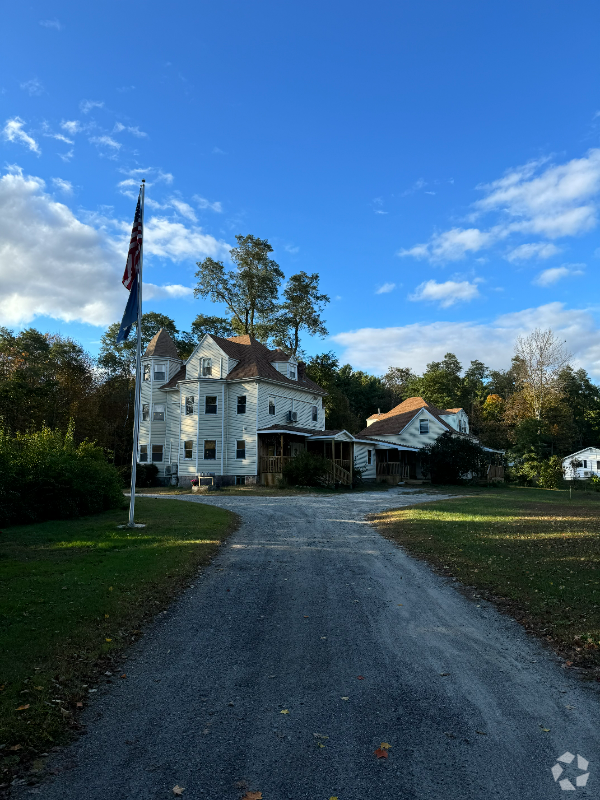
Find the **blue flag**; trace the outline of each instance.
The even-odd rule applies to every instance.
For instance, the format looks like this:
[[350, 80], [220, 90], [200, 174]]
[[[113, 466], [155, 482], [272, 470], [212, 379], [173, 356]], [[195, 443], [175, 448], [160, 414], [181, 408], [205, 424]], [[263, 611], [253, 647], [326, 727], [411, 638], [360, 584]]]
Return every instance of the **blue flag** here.
[[133, 323], [137, 321], [138, 313], [138, 278], [136, 276], [131, 289], [117, 338], [117, 344], [126, 340], [131, 330]]

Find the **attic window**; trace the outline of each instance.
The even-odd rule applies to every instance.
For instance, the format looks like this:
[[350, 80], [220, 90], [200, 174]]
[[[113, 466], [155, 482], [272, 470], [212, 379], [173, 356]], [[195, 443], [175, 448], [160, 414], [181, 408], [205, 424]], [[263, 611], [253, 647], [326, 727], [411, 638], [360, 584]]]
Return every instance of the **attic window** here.
[[289, 366], [288, 377], [293, 380], [296, 380], [296, 366], [290, 364]]
[[312, 405], [312, 421], [317, 423], [318, 419], [318, 409], [316, 405]]
[[275, 415], [276, 411], [275, 401], [275, 397], [272, 396], [268, 398], [268, 411], [269, 415]]
[[201, 371], [202, 377], [212, 376], [212, 358], [202, 358], [202, 369]]
[[420, 419], [419, 422], [419, 433], [422, 434], [428, 434], [429, 432], [429, 420], [425, 419]]

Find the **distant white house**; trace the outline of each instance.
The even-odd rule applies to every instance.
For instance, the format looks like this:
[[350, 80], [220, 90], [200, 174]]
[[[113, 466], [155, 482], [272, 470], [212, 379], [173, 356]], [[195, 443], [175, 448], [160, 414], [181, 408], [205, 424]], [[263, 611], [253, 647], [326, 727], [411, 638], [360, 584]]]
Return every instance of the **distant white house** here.
[[566, 480], [582, 480], [587, 479], [593, 476], [600, 476], [600, 447], [588, 447], [570, 455], [564, 458], [562, 462], [564, 475]]

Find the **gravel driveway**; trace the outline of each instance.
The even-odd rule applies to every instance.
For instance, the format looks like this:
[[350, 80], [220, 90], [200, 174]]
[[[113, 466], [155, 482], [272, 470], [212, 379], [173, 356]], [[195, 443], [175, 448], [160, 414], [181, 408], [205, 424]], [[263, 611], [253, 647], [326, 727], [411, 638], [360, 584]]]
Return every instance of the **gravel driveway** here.
[[[213, 504], [236, 511], [244, 521], [194, 587], [187, 591], [131, 650], [124, 668], [128, 678], [100, 688], [84, 718], [89, 732], [53, 761], [54, 779], [34, 789], [18, 789], [18, 797], [35, 794], [47, 800], [151, 800], [172, 797], [174, 786], [184, 787], [183, 800], [239, 800], [247, 791], [262, 792], [262, 800], [459, 800], [546, 800], [564, 795], [550, 773], [557, 757], [568, 751], [590, 760], [588, 786], [577, 790], [577, 798], [600, 797], [600, 698], [595, 686], [584, 685], [512, 621], [481, 601], [466, 599], [448, 582], [377, 534], [364, 515], [434, 498], [395, 490], [335, 497], [180, 497], [182, 501]], [[574, 760], [559, 779], [579, 775]], [[382, 743], [389, 743], [388, 758], [373, 755]]]

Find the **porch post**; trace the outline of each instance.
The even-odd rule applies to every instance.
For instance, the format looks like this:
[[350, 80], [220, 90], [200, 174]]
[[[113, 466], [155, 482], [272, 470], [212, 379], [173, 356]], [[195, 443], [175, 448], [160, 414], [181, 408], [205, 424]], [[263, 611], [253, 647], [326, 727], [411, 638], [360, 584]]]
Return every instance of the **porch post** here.
[[354, 450], [354, 442], [350, 442], [350, 485], [352, 485], [353, 477], [353, 472]]

